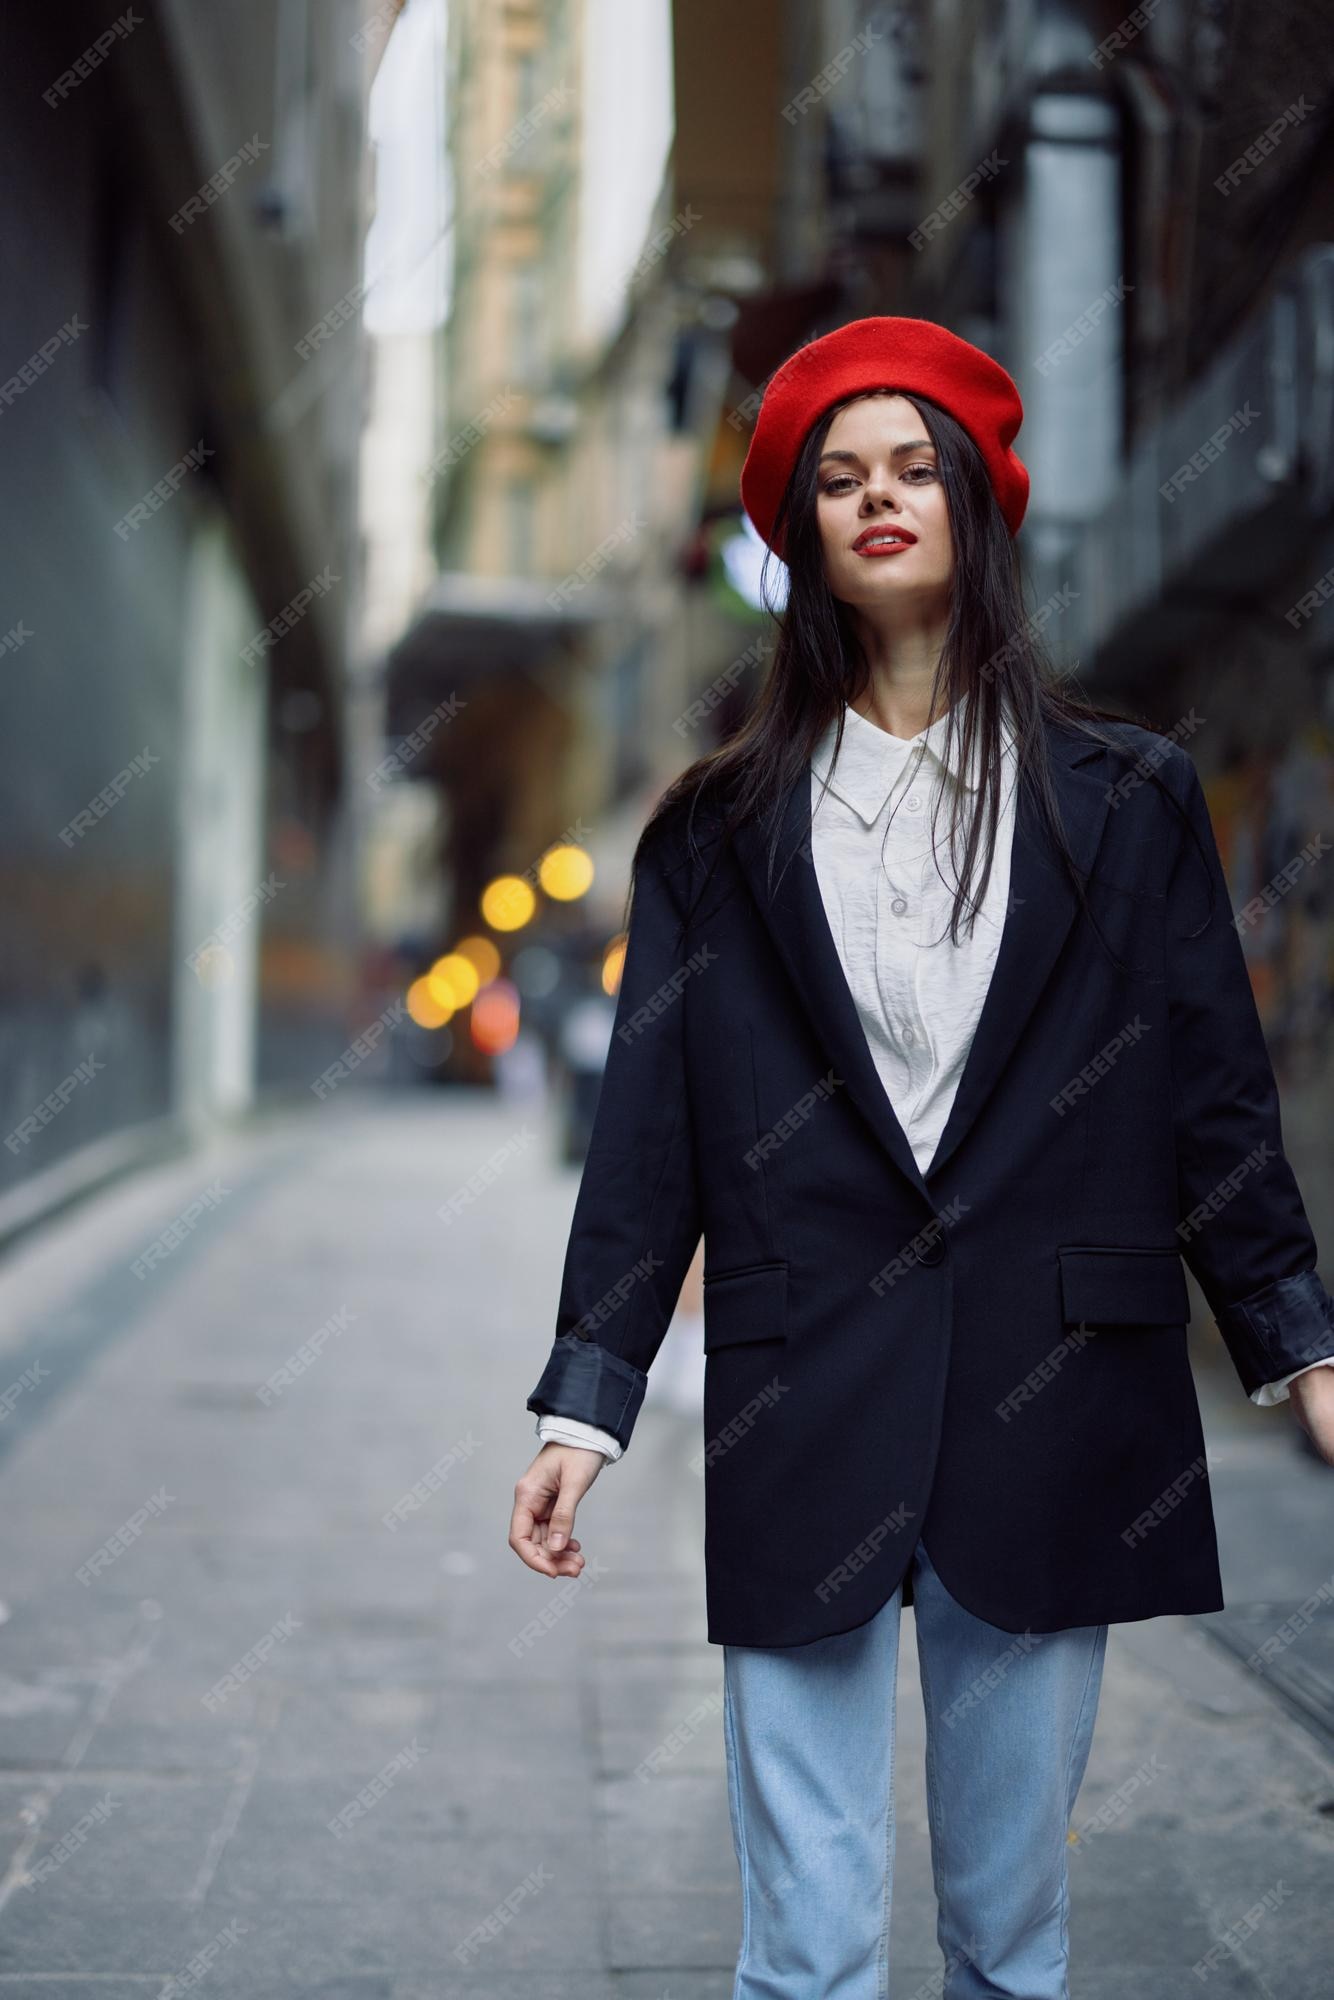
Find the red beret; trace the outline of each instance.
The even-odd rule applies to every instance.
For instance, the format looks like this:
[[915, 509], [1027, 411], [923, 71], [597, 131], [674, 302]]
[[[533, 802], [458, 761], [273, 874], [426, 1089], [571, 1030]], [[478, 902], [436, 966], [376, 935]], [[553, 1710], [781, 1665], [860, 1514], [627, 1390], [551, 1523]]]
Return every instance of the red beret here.
[[922, 394], [944, 407], [965, 428], [979, 448], [1011, 535], [1018, 533], [1029, 494], [1029, 473], [1010, 447], [1023, 417], [1017, 386], [1003, 367], [980, 349], [935, 322], [914, 317], [878, 316], [853, 321], [801, 347], [777, 370], [767, 385], [739, 483], [744, 508], [761, 536], [781, 558], [781, 541], [774, 536], [774, 518], [808, 430], [829, 407], [852, 395], [879, 388]]

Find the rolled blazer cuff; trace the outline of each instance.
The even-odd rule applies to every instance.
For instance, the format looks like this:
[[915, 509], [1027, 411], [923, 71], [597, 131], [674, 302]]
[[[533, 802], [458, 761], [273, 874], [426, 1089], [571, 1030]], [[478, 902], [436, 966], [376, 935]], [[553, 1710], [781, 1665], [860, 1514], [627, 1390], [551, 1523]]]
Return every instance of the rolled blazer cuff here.
[[1249, 1395], [1264, 1384], [1334, 1356], [1334, 1300], [1314, 1269], [1277, 1280], [1247, 1298], [1219, 1309], [1214, 1315]]
[[609, 1432], [626, 1449], [647, 1387], [647, 1373], [597, 1343], [572, 1333], [556, 1337], [544, 1370], [525, 1406], [533, 1412], [575, 1418]]

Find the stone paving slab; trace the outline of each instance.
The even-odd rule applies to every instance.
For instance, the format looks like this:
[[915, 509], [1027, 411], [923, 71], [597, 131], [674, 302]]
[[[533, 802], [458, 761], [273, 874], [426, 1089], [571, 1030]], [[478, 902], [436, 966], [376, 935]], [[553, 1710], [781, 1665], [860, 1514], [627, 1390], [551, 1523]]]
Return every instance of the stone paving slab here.
[[[177, 1213], [214, 1162], [181, 1162], [100, 1197], [11, 1258], [10, 1311], [0, 1341], [11, 1367], [50, 1341], [61, 1368], [46, 1400], [0, 1454], [0, 1998], [140, 2000], [231, 1925], [244, 1926], [198, 1988], [218, 2000], [453, 2000], [725, 2000], [740, 1939], [740, 1893], [731, 1846], [721, 1729], [722, 1652], [704, 1637], [702, 1484], [690, 1466], [697, 1424], [649, 1392], [627, 1457], [601, 1472], [577, 1527], [596, 1579], [555, 1585], [526, 1571], [505, 1544], [513, 1484], [538, 1447], [524, 1399], [545, 1360], [577, 1172], [561, 1165], [541, 1117], [468, 1091], [345, 1100], [229, 1139], [224, 1166], [237, 1191], [148, 1283], [129, 1276], [133, 1256]], [[1327, 1746], [1196, 1619], [1115, 1626], [1071, 1861], [1073, 1993], [1080, 2000], [1175, 2000], [1201, 1986], [1191, 1967], [1277, 1882], [1285, 1896], [1202, 1982], [1218, 2000], [1317, 2000], [1334, 1956], [1334, 1770]], [[1298, 1452], [1287, 1413], [1254, 1411], [1210, 1334], [1194, 1350], [1214, 1474], [1229, 1606], [1296, 1603], [1330, 1572], [1330, 1473]], [[893, 1936], [894, 2000], [933, 2000], [939, 1989], [914, 1620], [902, 1625]], [[436, 1212], [525, 1123], [537, 1136], [445, 1226]], [[109, 1792], [116, 1807], [31, 1890], [20, 1877]], [[78, 1568], [160, 1490], [172, 1497], [85, 1583]], [[257, 1391], [341, 1314], [313, 1357], [267, 1405]], [[338, 1837], [328, 1824], [360, 1794], [366, 1802]]]

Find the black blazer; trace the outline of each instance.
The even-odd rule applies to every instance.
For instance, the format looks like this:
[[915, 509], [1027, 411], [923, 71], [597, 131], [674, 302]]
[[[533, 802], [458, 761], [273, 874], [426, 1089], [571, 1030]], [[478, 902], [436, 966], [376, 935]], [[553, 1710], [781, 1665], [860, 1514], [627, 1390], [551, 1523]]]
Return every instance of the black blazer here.
[[[976, 1034], [937, 1151], [923, 1175], [878, 1076], [829, 930], [811, 857], [809, 764], [781, 799], [783, 875], [771, 902], [759, 824], [690, 856], [679, 811], [653, 830], [638, 874], [613, 1035], [569, 1236], [552, 1350], [526, 1407], [597, 1423], [627, 1445], [688, 1264], [704, 1236], [706, 1592], [710, 1643], [795, 1645], [863, 1624], [904, 1580], [919, 1535], [950, 1592], [978, 1617], [1017, 1633], [1223, 1607], [1202, 1425], [1186, 1346], [1191, 1307], [1182, 1259], [1197, 1279], [1246, 1392], [1334, 1351], [1334, 1301], [1316, 1272], [1317, 1246], [1282, 1142], [1277, 1092], [1200, 780], [1187, 753], [1147, 729], [1115, 724], [1124, 753], [1046, 724], [1063, 824], [1113, 963], [1044, 839], [1027, 783], [1017, 798], [1009, 908]], [[1187, 814], [1202, 853], [1144, 769], [1156, 769]]]

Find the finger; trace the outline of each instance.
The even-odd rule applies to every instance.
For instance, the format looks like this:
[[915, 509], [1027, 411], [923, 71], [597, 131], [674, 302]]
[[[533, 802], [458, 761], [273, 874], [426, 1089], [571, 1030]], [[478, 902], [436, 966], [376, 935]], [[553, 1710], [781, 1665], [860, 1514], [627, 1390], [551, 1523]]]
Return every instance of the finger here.
[[[545, 1547], [547, 1530], [545, 1520], [539, 1519], [534, 1504], [525, 1498], [520, 1497], [515, 1500], [510, 1525], [509, 1544], [527, 1565], [545, 1575], [555, 1575], [559, 1573]], [[544, 1510], [547, 1503], [545, 1497], [536, 1503]]]
[[510, 1544], [526, 1565], [547, 1576], [576, 1575], [586, 1559], [579, 1553], [572, 1554], [567, 1549], [554, 1557], [546, 1550], [544, 1529], [540, 1524], [531, 1536], [511, 1531]]
[[577, 1577], [585, 1565], [585, 1559], [578, 1538], [573, 1538], [560, 1550], [552, 1549], [550, 1541], [549, 1524], [539, 1523], [534, 1533], [539, 1547], [552, 1567], [549, 1573], [566, 1577]]
[[550, 1576], [578, 1576], [584, 1565], [585, 1559], [576, 1540], [557, 1553], [548, 1550], [549, 1523], [543, 1518], [539, 1518], [536, 1507], [546, 1511], [547, 1499], [544, 1495], [534, 1504], [525, 1500], [516, 1500], [512, 1516], [509, 1540], [510, 1545], [527, 1565], [542, 1574]]
[[539, 1523], [535, 1531], [535, 1538], [546, 1553], [562, 1560], [572, 1554], [580, 1554], [581, 1544], [577, 1538], [572, 1537], [561, 1547], [554, 1546], [551, 1540], [549, 1523]]
[[[539, 1522], [534, 1529], [534, 1537], [542, 1546], [547, 1546], [549, 1541], [549, 1524], [545, 1522]], [[581, 1544], [577, 1538], [571, 1537], [565, 1546], [567, 1550], [579, 1550]]]
[[576, 1578], [585, 1566], [585, 1558], [581, 1552], [571, 1553], [568, 1548], [554, 1555], [539, 1547], [537, 1551], [537, 1557], [532, 1566], [536, 1568], [540, 1567], [543, 1573], [553, 1578]]
[[550, 1573], [549, 1562], [536, 1540], [534, 1515], [531, 1506], [521, 1501], [516, 1501], [512, 1514], [509, 1533], [509, 1545], [528, 1566], [545, 1573]]

